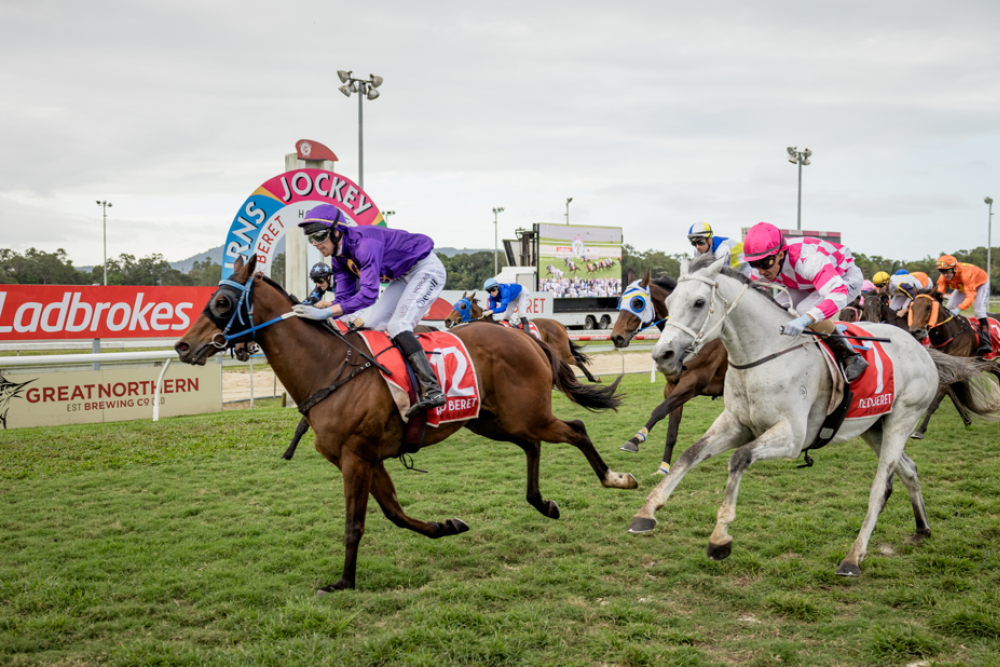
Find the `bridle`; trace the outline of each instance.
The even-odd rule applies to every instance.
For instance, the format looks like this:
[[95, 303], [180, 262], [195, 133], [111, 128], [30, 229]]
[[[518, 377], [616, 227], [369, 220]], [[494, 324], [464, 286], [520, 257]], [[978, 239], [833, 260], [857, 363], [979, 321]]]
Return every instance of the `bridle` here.
[[472, 300], [468, 297], [463, 297], [454, 304], [454, 309], [460, 314], [462, 323], [467, 323], [472, 321], [471, 313], [472, 311]]
[[[931, 312], [927, 327], [929, 331], [946, 323], [955, 318], [953, 314], [946, 319], [940, 322], [937, 321], [939, 314], [940, 306], [940, 302], [928, 294], [918, 294], [914, 299], [914, 303], [921, 298], [930, 300], [932, 303], [931, 308]], [[912, 305], [908, 313], [907, 322], [909, 327], [913, 327], [913, 312]]]
[[[697, 356], [706, 343], [706, 338], [712, 334], [724, 324], [728, 316], [735, 308], [749, 289], [749, 285], [744, 284], [740, 293], [731, 304], [718, 292], [718, 281], [694, 274], [683, 276], [679, 279], [678, 283], [691, 280], [699, 281], [711, 286], [711, 300], [709, 304], [709, 311], [699, 331], [697, 332], [683, 324], [671, 320], [666, 321], [665, 326], [672, 326], [693, 337], [691, 344], [682, 352], [681, 361], [688, 356]], [[709, 323], [715, 311], [717, 298], [723, 302], [725, 309], [716, 324], [708, 328]]]
[[[252, 275], [244, 285], [229, 279], [224, 279], [219, 282], [219, 288], [206, 305], [202, 313], [221, 331], [213, 335], [210, 344], [219, 350], [233, 348], [238, 342], [246, 342], [247, 335], [255, 342], [255, 332], [275, 323], [296, 315], [291, 311], [258, 325], [253, 325], [253, 286], [256, 278]], [[224, 315], [215, 308], [216, 296], [222, 293], [237, 304], [227, 322]], [[231, 333], [235, 323], [244, 328]]]

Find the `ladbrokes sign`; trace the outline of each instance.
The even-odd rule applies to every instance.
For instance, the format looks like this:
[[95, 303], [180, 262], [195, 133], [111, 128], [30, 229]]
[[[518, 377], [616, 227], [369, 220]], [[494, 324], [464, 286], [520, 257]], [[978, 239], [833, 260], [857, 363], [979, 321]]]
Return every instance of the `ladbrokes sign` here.
[[0, 286], [0, 340], [42, 340], [180, 337], [196, 318], [215, 289], [210, 287], [67, 286]]

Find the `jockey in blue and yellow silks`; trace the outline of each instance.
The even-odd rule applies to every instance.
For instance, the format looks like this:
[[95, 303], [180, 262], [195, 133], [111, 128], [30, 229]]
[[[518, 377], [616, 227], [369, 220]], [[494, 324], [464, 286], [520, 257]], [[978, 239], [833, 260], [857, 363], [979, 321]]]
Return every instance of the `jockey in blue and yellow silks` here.
[[706, 222], [699, 222], [694, 224], [689, 228], [687, 236], [694, 249], [692, 253], [695, 258], [706, 253], [710, 252], [718, 259], [729, 256], [729, 266], [750, 278], [750, 268], [743, 255], [743, 243], [729, 238], [715, 235], [710, 225]]

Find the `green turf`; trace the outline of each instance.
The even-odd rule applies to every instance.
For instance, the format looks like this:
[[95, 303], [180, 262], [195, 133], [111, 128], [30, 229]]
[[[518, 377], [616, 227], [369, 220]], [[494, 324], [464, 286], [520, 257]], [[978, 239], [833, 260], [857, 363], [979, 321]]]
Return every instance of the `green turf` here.
[[[919, 548], [901, 545], [913, 529], [913, 515], [901, 484], [881, 517], [859, 580], [836, 578], [834, 570], [856, 536], [865, 510], [876, 458], [858, 441], [816, 451], [816, 467], [798, 471], [791, 460], [755, 464], [742, 480], [732, 557], [712, 562], [704, 554], [725, 484], [728, 455], [706, 463], [685, 478], [650, 535], [628, 535], [624, 529], [653, 486], [666, 424], [656, 429], [638, 456], [617, 450], [641, 425], [662, 394], [646, 374], [626, 377], [627, 400], [620, 414], [593, 415], [556, 398], [557, 415], [583, 418], [600, 452], [614, 469], [635, 473], [640, 491], [603, 490], [580, 453], [567, 445], [543, 446], [542, 493], [561, 506], [562, 519], [547, 520], [525, 502], [525, 463], [520, 449], [462, 433], [415, 456], [425, 475], [387, 464], [406, 512], [423, 519], [462, 518], [470, 532], [433, 541], [391, 525], [372, 501], [359, 561], [358, 589], [316, 599], [314, 590], [339, 578], [343, 555], [343, 500], [340, 474], [306, 442], [292, 462], [279, 459], [299, 419], [296, 411], [270, 407], [164, 420], [11, 431], [0, 433], [0, 665], [630, 665], [996, 665], [1000, 659], [1000, 520], [1000, 425], [977, 424], [966, 430], [949, 404], [933, 419], [927, 439], [906, 448], [918, 464], [934, 535]], [[677, 454], [703, 433], [723, 404], [698, 398], [687, 406]]]

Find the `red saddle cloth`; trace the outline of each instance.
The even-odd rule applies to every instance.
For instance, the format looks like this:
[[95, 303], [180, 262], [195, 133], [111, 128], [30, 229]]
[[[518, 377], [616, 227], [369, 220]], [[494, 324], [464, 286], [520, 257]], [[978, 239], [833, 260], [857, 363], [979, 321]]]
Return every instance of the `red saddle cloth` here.
[[[529, 321], [529, 330], [532, 335], [541, 341], [541, 337], [537, 327], [534, 322]], [[520, 326], [515, 327], [505, 320], [501, 320], [500, 323], [504, 326], [510, 328], [514, 328], [520, 330]]]
[[[982, 358], [990, 361], [996, 359], [1000, 350], [1000, 322], [992, 318], [987, 318], [989, 326], [990, 335], [993, 351]], [[980, 334], [978, 326], [973, 326], [979, 336]]]
[[844, 419], [858, 419], [885, 414], [891, 412], [895, 397], [893, 363], [880, 342], [850, 339], [850, 336], [872, 337], [871, 333], [852, 323], [837, 322], [838, 333], [841, 328], [845, 328], [849, 343], [861, 353], [869, 367], [850, 386], [853, 396], [852, 403]]
[[[477, 418], [480, 410], [480, 396], [475, 367], [463, 342], [452, 334], [445, 332], [417, 333], [417, 337], [425, 351], [447, 401], [445, 405], [426, 412], [427, 426], [437, 427], [441, 424], [454, 421], [463, 421]], [[384, 332], [365, 330], [360, 332], [374, 357], [391, 372], [391, 376], [382, 373], [404, 422], [408, 421], [405, 415], [416, 396], [416, 389], [412, 385], [401, 353]]]

